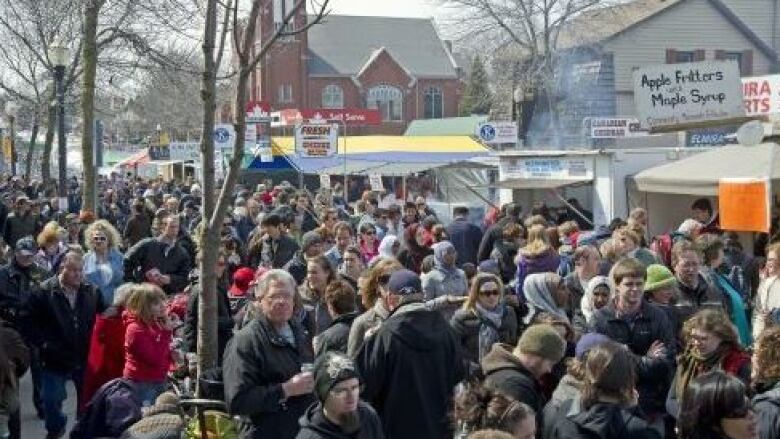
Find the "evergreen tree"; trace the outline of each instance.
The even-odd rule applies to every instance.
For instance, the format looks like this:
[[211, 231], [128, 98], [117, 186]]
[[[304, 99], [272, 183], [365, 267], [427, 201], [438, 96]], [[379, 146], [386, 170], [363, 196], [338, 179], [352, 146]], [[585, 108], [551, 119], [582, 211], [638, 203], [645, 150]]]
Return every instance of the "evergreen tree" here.
[[465, 116], [476, 114], [484, 115], [489, 113], [493, 102], [493, 98], [492, 93], [488, 85], [488, 76], [480, 56], [478, 55], [473, 59], [469, 76], [461, 103], [460, 110], [460, 115]]

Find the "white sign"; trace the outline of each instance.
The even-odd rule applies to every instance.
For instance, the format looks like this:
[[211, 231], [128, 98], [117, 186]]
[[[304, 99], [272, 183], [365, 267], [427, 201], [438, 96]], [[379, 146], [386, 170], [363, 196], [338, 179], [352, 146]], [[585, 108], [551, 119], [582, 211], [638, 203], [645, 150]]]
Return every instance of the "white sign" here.
[[372, 191], [379, 192], [383, 191], [384, 189], [382, 180], [382, 176], [379, 174], [372, 174], [370, 175], [369, 176], [369, 180], [370, 186]]
[[735, 60], [727, 61], [710, 61], [691, 63], [660, 65], [641, 68], [634, 72], [634, 97], [641, 126], [648, 128], [668, 127], [710, 121], [726, 120], [745, 116], [739, 68]]
[[247, 124], [245, 132], [245, 142], [249, 142], [253, 143], [257, 141], [257, 125], [255, 124]]
[[766, 75], [768, 76], [747, 77], [742, 79], [742, 86], [745, 110], [747, 116], [762, 116], [780, 113], [780, 75]]
[[235, 132], [233, 124], [215, 124], [214, 137], [215, 149], [232, 149], [235, 141]]
[[590, 118], [590, 137], [596, 139], [622, 138], [631, 137], [640, 137], [650, 135], [647, 131], [642, 129], [638, 120], [634, 118]]
[[518, 130], [517, 123], [513, 121], [495, 121], [493, 122], [483, 122], [478, 125], [476, 131], [476, 136], [482, 141], [488, 144], [495, 144], [516, 143], [518, 139]]
[[170, 160], [190, 161], [199, 162], [200, 160], [200, 142], [172, 142], [169, 144]]
[[320, 177], [320, 187], [324, 189], [330, 189], [331, 187], [331, 182], [330, 175], [326, 174], [321, 174]]
[[295, 144], [296, 152], [302, 157], [329, 157], [337, 154], [338, 138], [338, 124], [318, 123], [306, 123], [296, 126], [295, 133]]
[[586, 158], [578, 159], [580, 158], [561, 159], [557, 158], [540, 158], [536, 159], [513, 159], [501, 161], [502, 173], [504, 179], [535, 179], [564, 180], [580, 181], [593, 179], [593, 163], [592, 159]]

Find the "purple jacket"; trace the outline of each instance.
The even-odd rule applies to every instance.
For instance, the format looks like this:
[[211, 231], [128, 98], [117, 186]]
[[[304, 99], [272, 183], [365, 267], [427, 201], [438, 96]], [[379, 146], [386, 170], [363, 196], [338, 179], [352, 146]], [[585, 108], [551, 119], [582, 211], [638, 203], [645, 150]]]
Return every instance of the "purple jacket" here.
[[525, 279], [529, 274], [549, 272], [557, 272], [560, 262], [560, 256], [551, 248], [547, 251], [534, 257], [527, 257], [522, 255], [522, 251], [519, 252], [521, 256], [518, 265], [516, 278], [517, 280], [515, 290], [519, 298], [524, 301], [525, 297], [523, 293], [523, 284]]

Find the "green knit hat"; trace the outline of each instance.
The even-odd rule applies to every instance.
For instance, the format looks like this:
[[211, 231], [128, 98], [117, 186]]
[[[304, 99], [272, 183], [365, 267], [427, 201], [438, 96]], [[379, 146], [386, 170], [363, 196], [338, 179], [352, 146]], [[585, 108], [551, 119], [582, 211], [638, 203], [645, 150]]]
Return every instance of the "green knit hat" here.
[[646, 272], [646, 280], [644, 288], [645, 292], [650, 292], [676, 284], [676, 279], [671, 270], [665, 266], [660, 264], [653, 264], [648, 266]]
[[566, 342], [554, 328], [548, 324], [537, 324], [529, 327], [524, 331], [518, 342], [517, 348], [521, 353], [538, 355], [543, 358], [557, 363], [562, 359], [565, 353]]

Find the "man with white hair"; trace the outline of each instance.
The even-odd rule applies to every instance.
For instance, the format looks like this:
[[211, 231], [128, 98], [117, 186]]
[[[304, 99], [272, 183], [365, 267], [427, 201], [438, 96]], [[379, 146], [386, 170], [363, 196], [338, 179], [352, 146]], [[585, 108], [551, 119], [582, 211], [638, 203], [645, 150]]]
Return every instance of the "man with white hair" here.
[[244, 438], [268, 438], [293, 439], [299, 430], [298, 420], [315, 400], [313, 393], [314, 380], [309, 366], [313, 359], [313, 353], [303, 328], [293, 317], [296, 282], [288, 272], [275, 268], [266, 273], [255, 286], [255, 295], [258, 302], [258, 316], [233, 336], [225, 352], [223, 364], [223, 380], [225, 384], [225, 397], [230, 415], [239, 416], [239, 425]]

